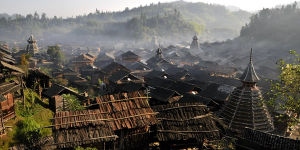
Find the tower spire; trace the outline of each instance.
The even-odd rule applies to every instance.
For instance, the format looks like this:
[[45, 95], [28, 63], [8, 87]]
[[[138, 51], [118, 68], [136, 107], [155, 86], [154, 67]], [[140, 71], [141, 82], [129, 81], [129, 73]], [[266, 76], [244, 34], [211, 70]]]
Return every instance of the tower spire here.
[[250, 62], [252, 62], [252, 52], [253, 54], [252, 49], [251, 47], [250, 56]]
[[257, 75], [253, 65], [253, 57], [252, 59], [253, 52], [252, 47], [250, 53], [250, 58], [249, 63], [243, 74], [240, 78], [241, 81], [243, 82], [252, 83], [256, 83], [259, 79], [259, 77]]

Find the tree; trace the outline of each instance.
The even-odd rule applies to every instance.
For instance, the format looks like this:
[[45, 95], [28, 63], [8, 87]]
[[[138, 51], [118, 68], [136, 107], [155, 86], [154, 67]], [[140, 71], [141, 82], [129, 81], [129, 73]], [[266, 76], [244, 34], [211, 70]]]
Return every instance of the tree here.
[[48, 46], [47, 53], [55, 63], [60, 65], [61, 64], [62, 64], [64, 60], [64, 56], [59, 46], [57, 45], [53, 46]]
[[62, 96], [66, 103], [66, 110], [74, 111], [79, 110], [83, 110], [84, 108], [80, 103], [80, 102], [76, 96], [69, 94], [63, 94]]
[[35, 142], [36, 144], [41, 137], [42, 136], [40, 130], [40, 125], [31, 117], [27, 117], [23, 120], [20, 120], [17, 124], [17, 126], [16, 131], [14, 135], [14, 139], [27, 146], [27, 148], [32, 148]]
[[275, 110], [284, 110], [287, 114], [289, 116], [288, 120], [288, 124], [289, 126], [296, 125], [300, 123], [300, 59], [299, 54], [298, 54], [294, 51], [290, 51], [290, 52], [295, 58], [293, 62], [286, 63], [284, 60], [280, 60], [280, 65], [279, 63], [281, 74], [280, 72], [279, 78], [279, 82], [276, 82], [272, 81], [270, 92], [268, 94], [270, 98], [267, 103]]
[[28, 54], [23, 54], [21, 55], [20, 64], [21, 68], [24, 70], [26, 75], [28, 74], [29, 63], [28, 60], [29, 60], [31, 56]]

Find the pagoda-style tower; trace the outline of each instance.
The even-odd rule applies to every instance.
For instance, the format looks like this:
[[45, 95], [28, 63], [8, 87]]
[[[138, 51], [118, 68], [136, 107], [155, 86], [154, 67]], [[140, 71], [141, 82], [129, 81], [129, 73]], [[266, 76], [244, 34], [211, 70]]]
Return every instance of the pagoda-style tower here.
[[36, 39], [35, 41], [33, 35], [31, 35], [27, 41], [28, 43], [26, 49], [27, 54], [31, 54], [33, 56], [39, 52], [38, 45], [37, 47]]
[[190, 49], [199, 49], [198, 39], [196, 35], [193, 37], [193, 40], [190, 46]]
[[157, 58], [161, 59], [163, 57], [162, 54], [162, 49], [159, 47], [156, 52], [156, 54]]
[[259, 89], [256, 85], [257, 81], [260, 80], [255, 71], [253, 66], [252, 57], [252, 50], [251, 48], [250, 60], [248, 65], [240, 79], [242, 83], [242, 86], [235, 89], [231, 94], [228, 101], [225, 104], [220, 115], [220, 116], [224, 118], [224, 122], [234, 131], [240, 131], [244, 128], [247, 127], [252, 129], [261, 131], [266, 132], [271, 132], [274, 128], [272, 120], [267, 108], [262, 99], [261, 93]]

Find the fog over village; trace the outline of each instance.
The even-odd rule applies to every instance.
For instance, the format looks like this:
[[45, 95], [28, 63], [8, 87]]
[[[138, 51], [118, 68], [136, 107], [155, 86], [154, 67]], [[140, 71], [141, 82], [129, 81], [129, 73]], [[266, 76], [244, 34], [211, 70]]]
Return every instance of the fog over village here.
[[[142, 2], [134, 1], [127, 6], [121, 2], [96, 2], [106, 6], [112, 4], [116, 6], [103, 10], [96, 7], [90, 12], [81, 9], [72, 16], [65, 16], [60, 10], [56, 15], [40, 12], [41, 8], [48, 12], [51, 6], [60, 5], [55, 0], [52, 5], [40, 7], [32, 1], [32, 13], [24, 13], [20, 6], [27, 7], [22, 1], [15, 9], [9, 7], [12, 2], [5, 0], [0, 13], [0, 115], [0, 149], [18, 150], [61, 149], [88, 150], [128, 150], [143, 149], [147, 150], [200, 149], [296, 150], [300, 150], [300, 39], [300, 10], [298, 2], [282, 3], [261, 6], [249, 1], [249, 8], [239, 3], [214, 0], [210, 3], [205, 0], [179, 1], [156, 1]], [[83, 2], [80, 0], [74, 0], [73, 9]], [[115, 9], [125, 5], [121, 11]], [[81, 5], [83, 9], [89, 5]], [[71, 10], [67, 7], [65, 12]]]

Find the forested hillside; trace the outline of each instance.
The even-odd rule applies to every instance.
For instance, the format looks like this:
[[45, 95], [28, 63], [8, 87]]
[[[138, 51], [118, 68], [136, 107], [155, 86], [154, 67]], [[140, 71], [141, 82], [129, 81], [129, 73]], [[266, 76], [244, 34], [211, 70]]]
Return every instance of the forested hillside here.
[[[294, 50], [298, 52], [300, 51], [300, 45], [299, 41], [300, 37], [300, 10], [297, 6], [297, 3], [296, 3], [279, 8], [269, 9], [264, 9], [259, 12], [251, 17], [251, 21], [241, 29], [240, 36], [233, 40], [229, 40], [225, 42], [217, 43], [203, 44], [202, 48], [209, 52], [214, 53], [215, 56], [219, 56], [225, 62], [232, 63], [238, 66], [243, 66], [247, 65], [248, 57], [251, 48], [253, 48], [254, 52], [255, 65], [258, 69], [259, 72], [261, 72], [262, 76], [276, 78], [276, 63], [281, 58], [288, 60], [289, 54], [289, 50]], [[269, 75], [273, 72], [273, 76]]]
[[161, 40], [170, 41], [190, 41], [192, 36], [197, 33], [202, 41], [210, 41], [223, 40], [236, 37], [239, 33], [239, 29], [249, 20], [250, 13], [243, 11], [237, 11], [233, 12], [228, 10], [223, 6], [217, 5], [211, 5], [203, 3], [192, 3], [179, 1], [177, 2], [152, 4], [131, 9], [126, 8], [124, 11], [116, 12], [104, 12], [97, 10], [93, 13], [73, 18], [60, 18], [58, 17], [48, 18], [46, 14], [29, 14], [25, 16], [16, 14], [8, 18], [6, 15], [1, 15], [0, 20], [0, 40], [11, 41], [17, 40], [21, 41], [33, 32], [40, 41], [61, 42], [76, 42], [85, 39], [95, 43], [101, 41], [112, 41], [117, 42], [120, 40], [135, 40], [150, 41], [154, 35]]

